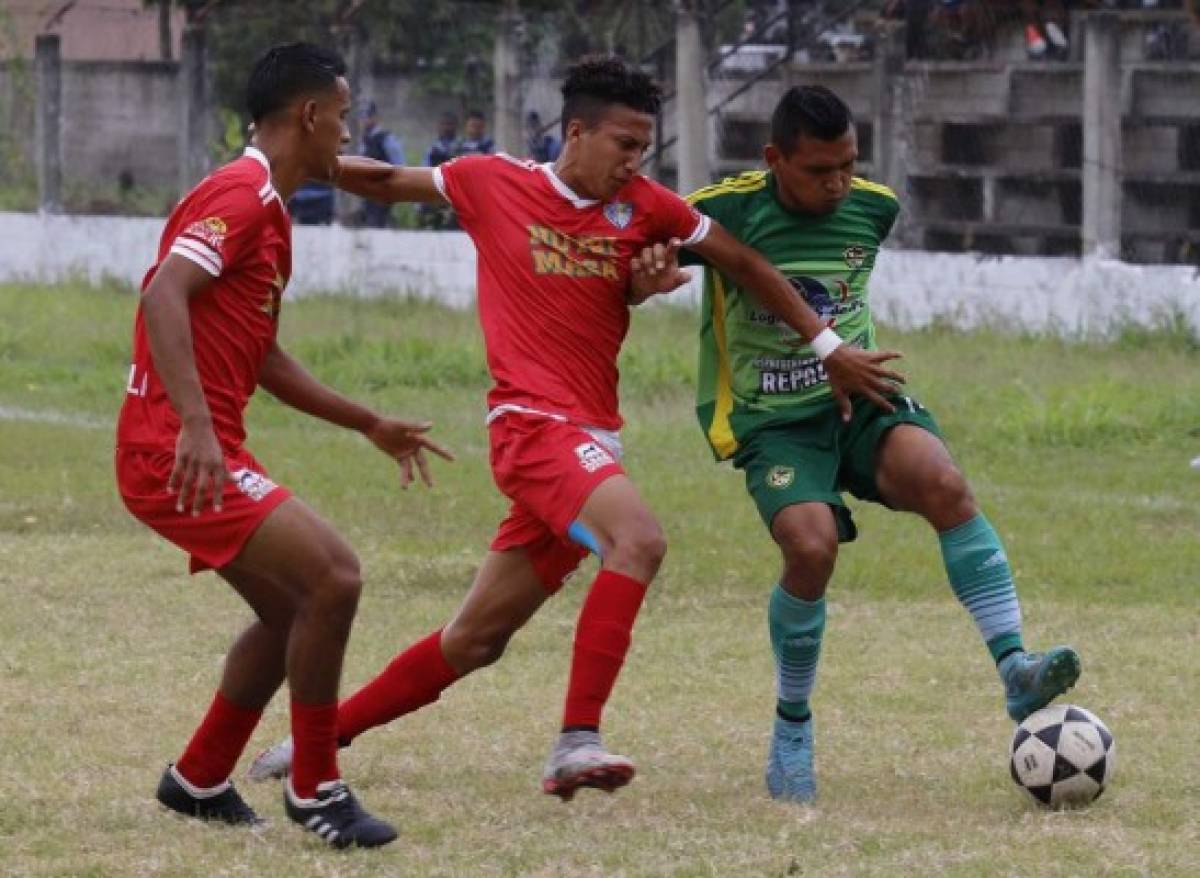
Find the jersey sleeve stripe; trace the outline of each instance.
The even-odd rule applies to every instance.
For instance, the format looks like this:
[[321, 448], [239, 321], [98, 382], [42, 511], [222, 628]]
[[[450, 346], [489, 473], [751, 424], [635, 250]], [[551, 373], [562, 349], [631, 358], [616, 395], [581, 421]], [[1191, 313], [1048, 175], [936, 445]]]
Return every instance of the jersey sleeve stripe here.
[[220, 277], [221, 269], [207, 257], [184, 246], [187, 242], [183, 239], [176, 239], [169, 252], [187, 259], [200, 267], [214, 277]]
[[219, 252], [206, 242], [199, 240], [184, 233], [178, 236], [173, 244], [187, 247], [200, 255], [205, 257], [210, 260], [213, 264], [219, 268], [223, 268], [223, 258]]
[[899, 201], [894, 191], [888, 186], [870, 181], [859, 177], [852, 177], [852, 188], [856, 188], [861, 189], [881, 195], [897, 201]]
[[701, 214], [700, 219], [692, 233], [687, 239], [682, 242], [682, 246], [692, 246], [703, 241], [708, 234], [711, 228], [712, 221], [707, 215]]
[[450, 200], [447, 194], [443, 172], [441, 166], [437, 166], [432, 169], [432, 180], [435, 187], [442, 198], [449, 202]]

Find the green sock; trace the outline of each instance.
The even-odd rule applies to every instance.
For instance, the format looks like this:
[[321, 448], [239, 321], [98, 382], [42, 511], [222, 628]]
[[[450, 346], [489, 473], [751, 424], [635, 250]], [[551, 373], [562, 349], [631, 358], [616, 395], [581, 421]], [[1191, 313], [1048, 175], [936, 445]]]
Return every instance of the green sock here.
[[777, 670], [777, 712], [786, 718], [796, 720], [807, 718], [810, 714], [809, 702], [814, 686], [826, 614], [825, 598], [810, 602], [789, 595], [780, 585], [776, 585], [771, 594], [768, 617], [769, 629]]
[[1023, 649], [1021, 630], [1021, 614], [1009, 563], [1000, 539], [986, 518], [981, 513], [961, 525], [938, 535], [946, 571], [955, 595], [971, 615], [994, 660], [998, 662], [1006, 654]]

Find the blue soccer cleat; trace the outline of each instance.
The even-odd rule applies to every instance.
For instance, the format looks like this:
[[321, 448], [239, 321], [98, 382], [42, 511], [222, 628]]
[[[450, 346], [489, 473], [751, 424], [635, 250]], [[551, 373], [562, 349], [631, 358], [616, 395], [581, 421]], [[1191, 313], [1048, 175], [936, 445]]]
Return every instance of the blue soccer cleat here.
[[766, 771], [766, 785], [769, 793], [774, 799], [804, 803], [812, 803], [816, 797], [816, 784], [813, 769], [813, 718], [800, 722], [790, 721], [776, 716]]
[[1002, 660], [999, 671], [1006, 687], [1006, 703], [1007, 713], [1014, 722], [1020, 722], [1074, 686], [1081, 673], [1081, 661], [1075, 650], [1068, 646], [1057, 646], [1043, 653], [1016, 652]]

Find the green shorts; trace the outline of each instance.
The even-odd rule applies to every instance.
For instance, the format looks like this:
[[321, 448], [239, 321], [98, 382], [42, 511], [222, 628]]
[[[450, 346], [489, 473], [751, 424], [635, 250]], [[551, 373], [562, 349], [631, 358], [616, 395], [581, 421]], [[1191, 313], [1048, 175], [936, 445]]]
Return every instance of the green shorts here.
[[796, 421], [768, 425], [745, 435], [732, 463], [745, 471], [747, 489], [769, 529], [777, 513], [787, 506], [808, 502], [825, 502], [832, 508], [837, 522], [840, 543], [854, 540], [858, 532], [840, 492], [847, 489], [857, 498], [886, 505], [875, 483], [876, 451], [885, 433], [898, 424], [914, 424], [942, 439], [941, 433], [931, 413], [910, 396], [890, 396], [897, 410], [891, 415], [869, 402], [855, 401], [851, 422], [843, 424], [835, 406]]

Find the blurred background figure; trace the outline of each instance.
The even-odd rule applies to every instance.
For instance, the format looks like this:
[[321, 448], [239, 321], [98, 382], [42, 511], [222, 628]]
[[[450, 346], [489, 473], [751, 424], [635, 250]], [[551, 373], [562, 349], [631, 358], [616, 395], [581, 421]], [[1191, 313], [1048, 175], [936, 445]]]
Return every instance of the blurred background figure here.
[[430, 167], [435, 167], [454, 157], [457, 153], [458, 145], [458, 120], [456, 115], [452, 112], [447, 111], [442, 114], [439, 120], [438, 129], [436, 137], [426, 154], [424, 164]]
[[483, 113], [478, 110], [473, 110], [468, 113], [465, 121], [463, 137], [457, 146], [456, 155], [492, 154], [495, 150], [494, 141], [486, 134], [486, 120]]
[[[406, 163], [402, 141], [390, 131], [380, 126], [377, 105], [373, 100], [368, 100], [362, 108], [361, 117], [362, 126], [358, 154], [394, 165], [402, 165]], [[391, 223], [391, 205], [364, 201], [362, 209], [362, 220], [364, 226], [375, 228], [387, 228]]]
[[557, 159], [561, 151], [561, 142], [548, 131], [544, 129], [539, 113], [531, 110], [526, 116], [527, 152], [528, 157], [540, 163], [551, 162]]

